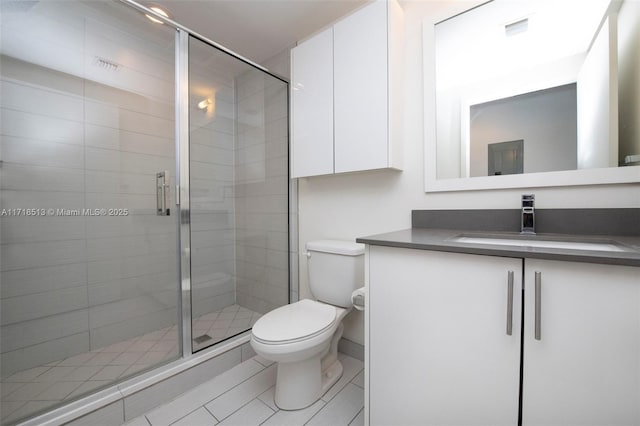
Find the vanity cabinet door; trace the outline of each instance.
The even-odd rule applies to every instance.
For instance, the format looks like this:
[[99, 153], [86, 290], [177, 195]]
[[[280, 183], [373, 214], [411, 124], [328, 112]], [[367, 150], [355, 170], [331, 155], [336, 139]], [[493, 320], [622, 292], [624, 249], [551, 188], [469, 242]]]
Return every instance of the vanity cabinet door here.
[[[366, 341], [367, 359], [368, 418], [371, 425], [504, 425], [515, 426], [518, 420], [519, 375], [521, 330], [521, 295], [522, 259], [517, 259], [370, 246], [368, 261]], [[513, 300], [512, 333], [507, 335], [509, 271], [513, 271]]]
[[[523, 380], [523, 426], [567, 425], [640, 425], [640, 268], [620, 266], [527, 259], [525, 263], [524, 375]], [[539, 341], [535, 335], [536, 309], [536, 271], [539, 276]]]

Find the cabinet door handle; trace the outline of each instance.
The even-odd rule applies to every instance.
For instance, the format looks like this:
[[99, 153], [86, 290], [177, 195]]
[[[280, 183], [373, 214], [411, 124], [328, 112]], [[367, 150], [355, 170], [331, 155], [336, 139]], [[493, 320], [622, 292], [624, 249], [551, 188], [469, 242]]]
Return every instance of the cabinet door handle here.
[[514, 271], [508, 271], [507, 307], [507, 315], [506, 330], [506, 334], [510, 336], [512, 335], [513, 327], [513, 309], [514, 275]]
[[541, 272], [537, 271], [535, 273], [535, 315], [534, 334], [535, 340], [541, 341]]

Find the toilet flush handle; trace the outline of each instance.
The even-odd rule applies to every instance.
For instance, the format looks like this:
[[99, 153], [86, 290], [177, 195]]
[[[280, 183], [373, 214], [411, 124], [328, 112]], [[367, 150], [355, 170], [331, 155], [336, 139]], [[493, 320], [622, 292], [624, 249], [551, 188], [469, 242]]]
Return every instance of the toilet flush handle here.
[[351, 299], [352, 304], [356, 310], [362, 311], [365, 309], [366, 305], [365, 287], [362, 287], [352, 292]]
[[306, 258], [310, 258], [311, 257], [311, 253], [309, 252], [302, 252], [302, 255], [308, 257]]

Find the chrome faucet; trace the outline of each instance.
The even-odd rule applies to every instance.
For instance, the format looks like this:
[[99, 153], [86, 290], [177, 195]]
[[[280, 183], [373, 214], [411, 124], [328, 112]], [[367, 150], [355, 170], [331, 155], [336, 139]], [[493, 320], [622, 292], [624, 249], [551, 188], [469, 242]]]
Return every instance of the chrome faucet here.
[[534, 207], [535, 199], [535, 194], [522, 194], [522, 205], [521, 228], [521, 234], [535, 235], [535, 211]]

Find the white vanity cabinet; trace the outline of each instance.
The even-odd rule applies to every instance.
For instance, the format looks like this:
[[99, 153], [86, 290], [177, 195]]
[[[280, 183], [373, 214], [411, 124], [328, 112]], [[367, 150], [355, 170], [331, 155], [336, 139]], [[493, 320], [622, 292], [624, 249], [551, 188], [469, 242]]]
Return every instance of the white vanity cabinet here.
[[291, 136], [292, 178], [384, 168], [399, 168], [399, 149], [402, 105], [401, 101], [402, 33], [402, 11], [395, 0], [377, 0], [338, 22], [333, 26], [299, 44], [291, 51]]
[[[365, 314], [366, 354], [366, 415], [370, 425], [518, 425], [519, 397], [522, 392], [522, 424], [526, 426], [579, 425], [640, 425], [640, 269], [633, 267], [545, 260], [499, 257], [373, 246], [368, 246], [367, 267], [367, 310]], [[509, 300], [509, 271], [513, 271], [512, 335], [506, 334]], [[521, 359], [524, 372], [520, 378]]]
[[[520, 346], [522, 259], [515, 259], [373, 246], [369, 246], [366, 321], [365, 325], [368, 381], [368, 412], [371, 425], [516, 425], [518, 418], [518, 403]], [[507, 319], [510, 270], [513, 277], [513, 309], [511, 335], [507, 335]]]

